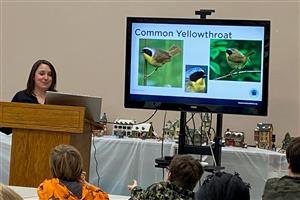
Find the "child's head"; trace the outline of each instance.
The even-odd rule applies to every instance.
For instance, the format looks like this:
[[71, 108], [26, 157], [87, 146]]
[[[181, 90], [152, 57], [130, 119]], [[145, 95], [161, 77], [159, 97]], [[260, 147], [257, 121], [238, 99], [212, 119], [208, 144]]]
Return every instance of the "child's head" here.
[[296, 174], [300, 174], [300, 137], [296, 137], [290, 142], [286, 150], [286, 157], [289, 164], [289, 169], [291, 172], [292, 173]]
[[249, 184], [245, 183], [237, 173], [233, 174], [228, 173], [224, 172], [216, 172], [215, 174], [209, 175], [207, 177], [205, 181], [204, 181], [202, 185], [196, 193], [195, 198], [197, 200], [250, 200], [250, 193], [249, 188], [250, 188]]
[[200, 164], [199, 160], [194, 159], [192, 156], [188, 155], [175, 155], [171, 162], [169, 166], [169, 170], [170, 174], [169, 177], [169, 181], [181, 187], [186, 189], [193, 190], [195, 186], [201, 177], [203, 173], [203, 169], [201, 164]]
[[50, 167], [52, 175], [55, 178], [68, 181], [74, 181], [78, 179], [82, 173], [83, 163], [81, 155], [78, 150], [74, 147], [70, 145], [69, 145], [62, 144], [55, 147], [51, 150], [50, 157]]

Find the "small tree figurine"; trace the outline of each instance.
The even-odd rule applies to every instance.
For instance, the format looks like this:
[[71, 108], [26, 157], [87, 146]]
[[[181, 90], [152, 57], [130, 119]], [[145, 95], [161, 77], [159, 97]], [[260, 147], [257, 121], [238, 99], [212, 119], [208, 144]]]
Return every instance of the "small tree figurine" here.
[[292, 139], [292, 137], [290, 135], [288, 131], [285, 135], [285, 136], [282, 142], [282, 149], [286, 150], [288, 145]]

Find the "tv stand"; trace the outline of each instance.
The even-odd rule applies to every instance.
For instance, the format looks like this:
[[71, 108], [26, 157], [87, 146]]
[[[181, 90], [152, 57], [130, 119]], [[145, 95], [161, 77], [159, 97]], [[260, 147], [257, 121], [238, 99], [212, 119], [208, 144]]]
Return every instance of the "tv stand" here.
[[[185, 125], [186, 127], [186, 112], [181, 112], [180, 117], [180, 129], [179, 138], [178, 153], [181, 154], [191, 154], [208, 155], [212, 155], [212, 153], [209, 146], [201, 146], [189, 145], [185, 144], [186, 138]], [[217, 114], [216, 133], [214, 139], [213, 155], [214, 155], [216, 163], [215, 164], [220, 167], [221, 165], [221, 158], [222, 138], [222, 130], [223, 114]]]
[[[218, 113], [217, 115], [216, 128], [216, 133], [214, 139], [214, 147], [212, 147], [213, 151], [212, 153], [211, 148], [210, 146], [200, 146], [190, 145], [186, 144], [186, 130], [185, 132], [186, 124], [186, 112], [181, 112], [180, 117], [180, 129], [178, 147], [178, 154], [190, 154], [207, 155], [211, 155], [213, 154], [215, 162], [213, 166], [205, 166], [204, 168], [205, 170], [210, 172], [219, 171], [225, 168], [221, 166], [221, 160], [222, 140], [222, 132], [223, 114]], [[167, 156], [160, 158], [154, 160], [157, 164], [155, 167], [165, 168], [169, 165], [173, 157]], [[215, 10], [209, 9], [201, 9], [197, 11], [195, 11], [195, 15], [199, 15], [201, 20], [202, 19], [206, 19], [207, 15], [210, 15], [215, 12]]]
[[[210, 146], [201, 146], [189, 145], [185, 143], [186, 139], [186, 130], [185, 132], [186, 124], [186, 112], [181, 112], [180, 115], [180, 129], [178, 145], [178, 154], [187, 154], [208, 155], [213, 155], [215, 159], [215, 165], [211, 165], [207, 166], [204, 167], [204, 170], [210, 172], [219, 171], [224, 169], [225, 168], [221, 166], [221, 160], [222, 140], [222, 130], [223, 114], [217, 114], [216, 129], [216, 133], [214, 139], [214, 146], [212, 147], [213, 153], [210, 148]], [[173, 157], [171, 156], [167, 156], [155, 159], [155, 163], [156, 163], [155, 167], [162, 168], [166, 168], [170, 163]]]

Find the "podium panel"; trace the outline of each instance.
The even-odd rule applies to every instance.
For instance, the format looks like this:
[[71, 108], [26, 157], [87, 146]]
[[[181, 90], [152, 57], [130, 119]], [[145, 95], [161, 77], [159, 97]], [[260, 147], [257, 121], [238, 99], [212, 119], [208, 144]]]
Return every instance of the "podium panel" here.
[[51, 178], [51, 174], [49, 166], [49, 155], [52, 148], [60, 144], [67, 144], [75, 146], [81, 154], [83, 159], [84, 169], [87, 173], [87, 179], [89, 174], [90, 153], [91, 143], [91, 129], [84, 119], [85, 109], [84, 107], [71, 106], [63, 106], [47, 105], [20, 103], [0, 102], [0, 127], [11, 127], [13, 130], [10, 167], [9, 184], [17, 186], [36, 187], [46, 178]]

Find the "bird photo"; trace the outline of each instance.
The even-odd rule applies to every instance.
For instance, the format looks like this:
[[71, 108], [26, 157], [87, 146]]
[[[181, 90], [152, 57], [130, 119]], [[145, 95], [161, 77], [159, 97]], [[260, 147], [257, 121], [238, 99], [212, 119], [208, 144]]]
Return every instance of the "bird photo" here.
[[238, 71], [244, 68], [246, 64], [249, 60], [249, 57], [255, 53], [254, 51], [250, 51], [245, 54], [244, 54], [237, 49], [233, 48], [228, 48], [225, 53], [226, 53], [226, 59], [228, 64], [233, 70], [234, 71]]
[[160, 67], [169, 62], [170, 62], [172, 57], [181, 52], [181, 49], [177, 47], [174, 45], [172, 45], [168, 51], [158, 48], [154, 49], [149, 47], [144, 47], [142, 50], [143, 55], [145, 59], [147, 62], [157, 68], [154, 70], [156, 70]]
[[262, 53], [262, 41], [238, 40], [232, 40], [210, 39], [210, 47], [209, 80], [218, 80], [241, 81], [257, 82], [261, 81]]
[[139, 46], [139, 77], [138, 84], [145, 86], [171, 87], [181, 87], [182, 82], [182, 78], [183, 58], [182, 54], [183, 40], [173, 40], [151, 39], [140, 39]]
[[188, 65], [186, 67], [186, 78], [185, 83], [186, 81], [186, 87], [185, 91], [187, 92], [200, 93], [206, 93], [207, 91], [207, 66]]

